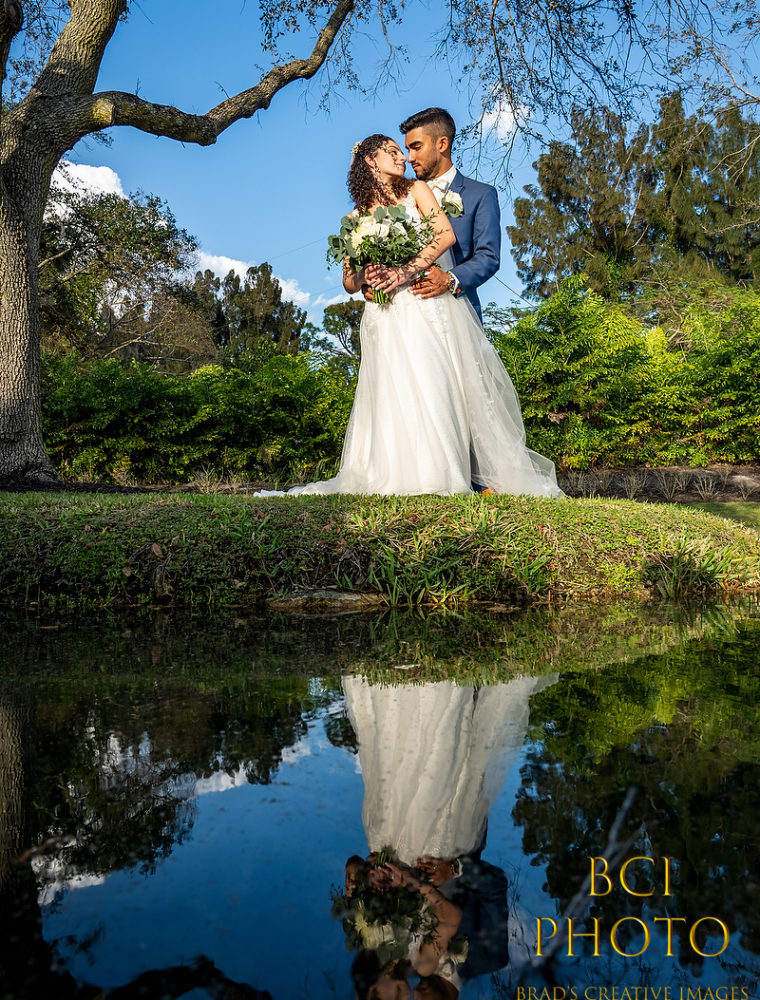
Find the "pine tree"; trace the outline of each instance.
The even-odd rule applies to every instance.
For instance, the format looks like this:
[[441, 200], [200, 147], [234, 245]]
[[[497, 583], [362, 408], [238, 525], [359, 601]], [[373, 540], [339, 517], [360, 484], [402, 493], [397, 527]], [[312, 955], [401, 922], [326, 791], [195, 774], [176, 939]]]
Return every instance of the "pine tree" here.
[[621, 118], [607, 110], [600, 116], [577, 111], [573, 118], [573, 143], [553, 142], [535, 164], [539, 184], [526, 187], [527, 198], [517, 198], [514, 208], [516, 224], [507, 228], [519, 274], [529, 292], [543, 296], [557, 289], [562, 279], [572, 274], [586, 273], [592, 288], [603, 293], [633, 288], [651, 256], [643, 205], [647, 204], [648, 187], [651, 182], [645, 150], [648, 137], [647, 129], [641, 130], [629, 141]]
[[262, 341], [273, 347], [276, 353], [293, 354], [298, 352], [300, 344], [300, 334], [306, 322], [306, 313], [291, 301], [283, 300], [281, 284], [273, 275], [271, 265], [266, 262], [249, 268], [243, 280], [233, 271], [229, 272], [222, 284], [222, 303], [229, 333], [227, 348], [232, 359], [245, 352], [253, 353]]
[[565, 277], [583, 272], [591, 288], [609, 297], [646, 298], [654, 312], [675, 288], [708, 282], [753, 285], [760, 277], [760, 127], [735, 108], [722, 112], [713, 123], [685, 113], [680, 92], [662, 99], [659, 122], [628, 139], [622, 120], [610, 113], [575, 113], [571, 143], [552, 143], [536, 162], [537, 184], [525, 187], [528, 197], [515, 200], [515, 225], [508, 228], [519, 273], [529, 291], [541, 297], [554, 292]]
[[713, 132], [710, 211], [707, 226], [711, 239], [711, 256], [719, 270], [737, 283], [747, 286], [760, 283], [760, 128], [755, 122], [746, 120], [735, 107], [718, 115], [716, 127]]

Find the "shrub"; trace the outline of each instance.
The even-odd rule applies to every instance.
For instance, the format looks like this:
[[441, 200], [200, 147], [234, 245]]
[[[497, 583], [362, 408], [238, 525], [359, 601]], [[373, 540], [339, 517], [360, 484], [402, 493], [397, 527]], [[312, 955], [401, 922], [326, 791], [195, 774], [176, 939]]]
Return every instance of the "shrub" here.
[[333, 364], [316, 362], [309, 354], [295, 356], [275, 356], [253, 372], [208, 365], [186, 376], [160, 374], [145, 364], [103, 360], [88, 364], [73, 356], [45, 359], [43, 420], [47, 445], [64, 478], [173, 483], [187, 481], [198, 468], [252, 478], [287, 476], [294, 468], [337, 460], [354, 390]]
[[691, 464], [702, 465], [715, 461], [748, 461], [759, 457], [760, 389], [756, 375], [760, 358], [760, 298], [753, 292], [733, 292], [727, 311], [709, 316], [695, 312], [690, 321], [699, 335], [690, 340], [687, 328], [675, 344], [661, 327], [647, 328], [620, 304], [610, 303], [585, 288], [582, 277], [565, 280], [559, 292], [530, 312], [523, 314], [510, 331], [491, 331], [491, 337], [513, 379], [522, 404], [529, 445], [567, 467]]

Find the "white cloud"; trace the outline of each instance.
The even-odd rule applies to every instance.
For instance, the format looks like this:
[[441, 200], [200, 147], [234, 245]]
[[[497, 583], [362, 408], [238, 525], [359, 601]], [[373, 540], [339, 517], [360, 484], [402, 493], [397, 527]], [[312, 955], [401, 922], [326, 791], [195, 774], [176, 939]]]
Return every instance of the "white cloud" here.
[[282, 290], [284, 299], [292, 301], [301, 308], [309, 308], [311, 304], [311, 293], [302, 290], [297, 280], [278, 277]]
[[[244, 261], [221, 255], [215, 255], [199, 250], [196, 255], [198, 268], [211, 271], [220, 278], [224, 278], [230, 271], [234, 271], [242, 280], [245, 276], [247, 271], [255, 263], [251, 261]], [[311, 294], [301, 289], [297, 280], [274, 275], [281, 285], [284, 299], [292, 301], [302, 307], [308, 307], [311, 302]]]
[[245, 768], [239, 767], [230, 774], [220, 770], [208, 777], [199, 779], [195, 782], [193, 797], [199, 797], [207, 794], [226, 791], [230, 789], [247, 785], [249, 780]]
[[518, 120], [524, 120], [527, 116], [527, 108], [523, 107], [514, 108], [502, 101], [497, 107], [485, 113], [483, 117], [483, 132], [487, 135], [495, 135], [500, 141], [505, 142], [512, 137]]
[[109, 167], [73, 163], [62, 159], [53, 175], [53, 183], [67, 191], [83, 188], [90, 192], [98, 193], [115, 194], [123, 198], [125, 195], [119, 175]]
[[248, 268], [252, 266], [252, 262], [246, 262], [228, 257], [223, 255], [217, 255], [209, 254], [203, 251], [197, 251], [197, 266], [201, 271], [210, 270], [218, 277], [223, 278], [232, 270], [242, 279], [244, 278]]
[[[349, 296], [344, 293], [329, 297], [321, 293], [314, 298], [311, 292], [302, 289], [297, 279], [273, 275], [281, 284], [283, 299], [294, 302], [299, 308], [307, 310], [311, 321], [317, 323], [321, 321], [321, 312], [326, 306], [347, 300]], [[235, 259], [224, 255], [211, 254], [204, 251], [198, 251], [196, 255], [197, 268], [203, 271], [207, 269], [220, 278], [224, 278], [232, 270], [243, 280], [249, 267], [254, 266], [254, 262]]]
[[281, 752], [281, 760], [284, 765], [293, 765], [297, 763], [300, 758], [311, 756], [311, 748], [309, 743], [305, 740], [300, 740], [299, 742], [289, 747], [283, 748]]
[[321, 294], [316, 298], [312, 304], [312, 308], [316, 308], [318, 307], [323, 309], [331, 305], [347, 301], [353, 298], [358, 300], [362, 297], [358, 294], [351, 296], [344, 292], [329, 298]]
[[[68, 191], [77, 189], [95, 193], [110, 193], [126, 197], [119, 175], [109, 167], [74, 163], [62, 159], [53, 176], [53, 185]], [[308, 311], [312, 322], [321, 322], [321, 312], [326, 306], [344, 301], [349, 297], [344, 293], [329, 297], [321, 293], [314, 298], [312, 294], [301, 287], [297, 279], [275, 275], [282, 288], [283, 298]], [[218, 254], [213, 254], [199, 250], [196, 255], [196, 269], [203, 271], [207, 269], [222, 279], [232, 270], [243, 280], [249, 267], [254, 265], [254, 261], [245, 261]]]

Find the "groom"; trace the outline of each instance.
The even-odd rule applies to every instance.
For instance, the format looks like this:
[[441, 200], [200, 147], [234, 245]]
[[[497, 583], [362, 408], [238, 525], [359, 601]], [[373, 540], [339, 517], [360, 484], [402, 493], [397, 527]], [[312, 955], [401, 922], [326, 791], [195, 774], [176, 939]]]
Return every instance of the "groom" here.
[[449, 292], [467, 297], [482, 320], [477, 288], [494, 275], [499, 268], [501, 237], [498, 197], [494, 187], [463, 176], [452, 163], [452, 149], [456, 128], [452, 117], [445, 109], [433, 107], [416, 113], [401, 123], [400, 130], [405, 135], [408, 160], [418, 179], [427, 181], [439, 203], [450, 192], [461, 197], [463, 208], [460, 216], [448, 215], [456, 238], [452, 253], [455, 263], [449, 272], [434, 267], [411, 285], [412, 291], [423, 299], [430, 298]]

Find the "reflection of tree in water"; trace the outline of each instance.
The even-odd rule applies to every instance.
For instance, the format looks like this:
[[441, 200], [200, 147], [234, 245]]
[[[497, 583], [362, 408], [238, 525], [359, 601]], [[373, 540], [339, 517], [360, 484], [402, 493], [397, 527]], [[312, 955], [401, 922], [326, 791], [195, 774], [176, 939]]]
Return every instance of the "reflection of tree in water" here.
[[315, 709], [331, 696], [313, 692], [304, 678], [260, 682], [254, 690], [215, 691], [168, 689], [162, 695], [112, 691], [107, 697], [94, 698], [87, 688], [77, 690], [68, 701], [37, 699], [31, 779], [37, 815], [36, 825], [40, 840], [58, 834], [76, 836], [76, 843], [65, 849], [67, 863], [97, 874], [140, 861], [148, 865], [171, 850], [193, 823], [192, 803], [200, 782], [211, 788], [224, 788], [235, 782], [268, 783], [281, 763], [283, 751], [304, 737]]
[[[154, 864], [190, 829], [198, 781], [217, 788], [239, 780], [268, 783], [277, 771], [284, 749], [298, 743], [317, 710], [328, 706], [327, 734], [333, 744], [355, 747], [353, 735], [337, 703], [337, 681], [316, 688], [308, 678], [323, 671], [336, 677], [343, 669], [385, 670], [413, 662], [419, 678], [467, 674], [469, 682], [511, 675], [525, 663], [566, 667], [630, 657], [632, 626], [637, 636], [636, 647], [660, 648], [706, 626], [687, 613], [676, 625], [654, 613], [632, 621], [630, 610], [612, 608], [569, 614], [544, 609], [526, 616], [458, 616], [313, 619], [277, 618], [235, 620], [183, 615], [140, 615], [129, 625], [120, 617], [109, 623], [41, 632], [33, 621], [10, 623], [0, 653], [0, 685], [9, 693], [0, 725], [0, 969], [18, 988], [14, 996], [74, 996], [75, 984], [50, 978], [51, 949], [42, 937], [38, 890], [42, 881], [51, 888], [70, 875], [97, 876], [115, 868]], [[586, 775], [589, 766], [576, 758], [586, 716], [570, 714], [570, 747], [561, 745], [562, 733], [550, 730], [554, 753], [572, 774]], [[615, 807], [615, 764], [609, 764], [609, 809], [589, 791], [586, 813], [607, 826]], [[75, 842], [53, 854], [51, 849], [14, 868], [11, 859], [59, 834], [73, 835]], [[219, 995], [235, 996], [219, 971], [200, 969]], [[165, 991], [154, 995], [180, 995], [182, 977], [164, 969]], [[601, 758], [613, 752], [600, 727], [592, 743]], [[629, 716], [626, 729], [617, 718], [612, 732], [634, 732], [644, 724]], [[559, 844], [550, 817], [547, 843]], [[537, 788], [546, 778], [537, 762]], [[34, 979], [48, 983], [35, 993]], [[705, 728], [711, 721], [704, 712], [699, 720]], [[573, 813], [568, 809], [559, 822], [565, 824]], [[668, 705], [671, 693], [659, 689]]]
[[600, 917], [607, 931], [623, 915], [637, 915], [651, 923], [655, 916], [685, 916], [688, 924], [674, 924], [681, 944], [678, 961], [697, 975], [704, 961], [692, 951], [681, 928], [708, 914], [724, 919], [743, 949], [760, 954], [760, 912], [757, 907], [760, 864], [757, 818], [760, 813], [760, 680], [754, 651], [760, 634], [760, 622], [749, 622], [741, 629], [738, 642], [715, 649], [695, 643], [665, 657], [643, 661], [633, 670], [610, 669], [602, 673], [576, 675], [535, 697], [531, 718], [535, 740], [523, 771], [523, 782], [513, 815], [524, 827], [523, 848], [546, 865], [548, 888], [562, 911], [589, 871], [589, 856], [601, 855], [627, 787], [639, 790], [626, 822], [625, 838], [641, 825], [644, 829], [625, 856], [673, 857], [672, 897], [662, 897], [662, 862], [648, 877], [649, 866], [631, 866], [628, 881], [639, 891], [655, 890], [644, 902], [617, 889], [608, 896], [594, 898], [587, 915]]
[[[168, 682], [157, 687], [114, 682], [104, 685], [97, 676], [82, 678], [63, 693], [58, 685], [8, 686], [0, 694], [0, 907], [0, 970], [12, 997], [87, 995], [62, 973], [52, 972], [52, 952], [41, 931], [40, 901], [74, 878], [85, 879], [139, 863], [149, 868], [189, 831], [193, 820], [193, 801], [199, 790], [229, 787], [232, 783], [269, 783], [283, 759], [283, 751], [302, 740], [317, 711], [337, 699], [339, 691], [298, 678], [259, 680], [257, 684], [207, 690], [202, 683]], [[164, 970], [141, 982], [139, 989], [160, 989], [156, 996], [181, 996], [190, 980], [220, 996], [262, 996], [249, 988], [230, 983], [208, 963], [199, 965], [191, 977], [186, 970]], [[65, 846], [35, 852], [35, 846], [65, 836]], [[126, 988], [113, 996], [155, 995]]]

